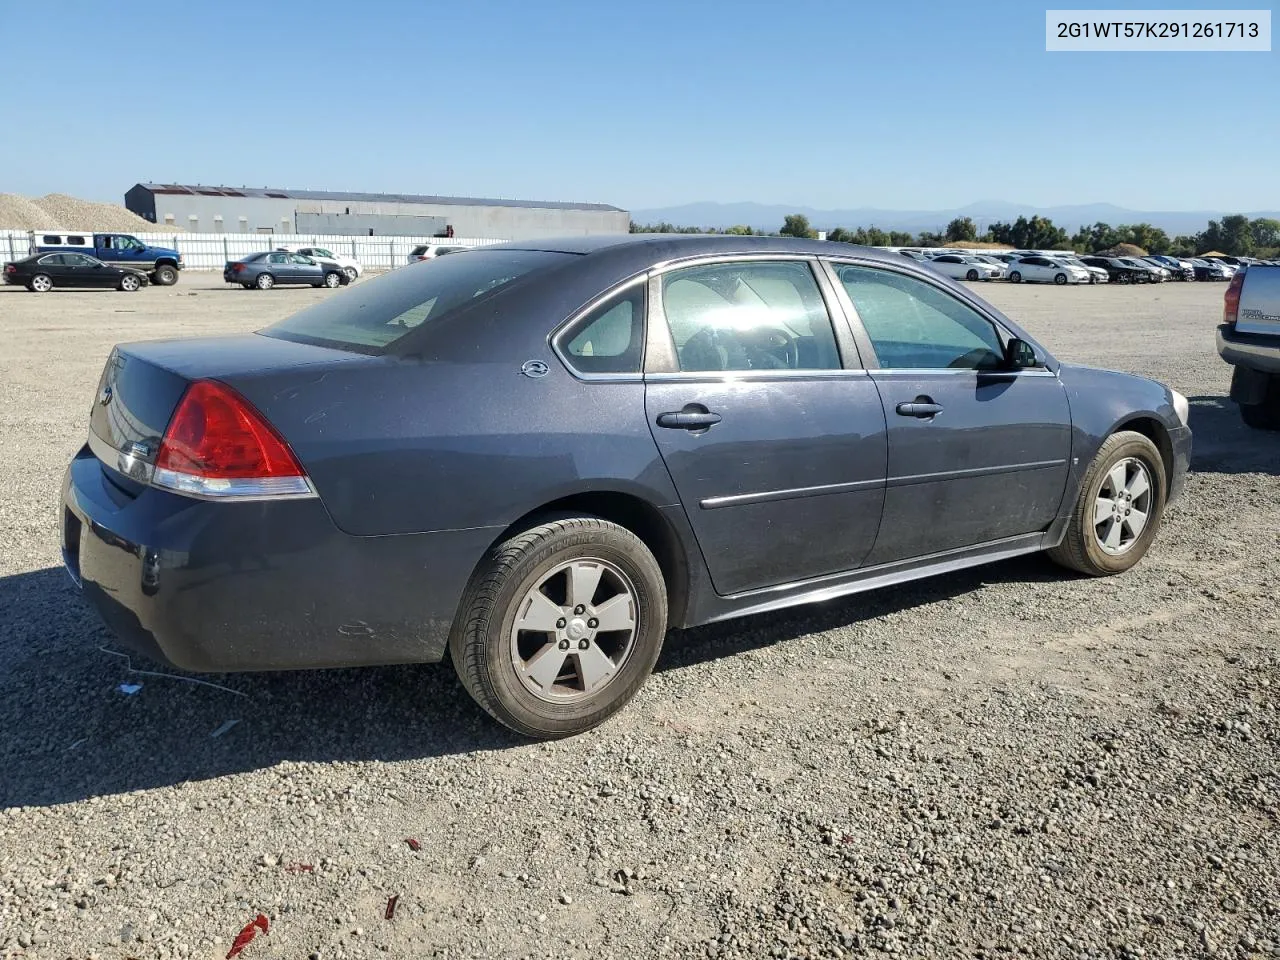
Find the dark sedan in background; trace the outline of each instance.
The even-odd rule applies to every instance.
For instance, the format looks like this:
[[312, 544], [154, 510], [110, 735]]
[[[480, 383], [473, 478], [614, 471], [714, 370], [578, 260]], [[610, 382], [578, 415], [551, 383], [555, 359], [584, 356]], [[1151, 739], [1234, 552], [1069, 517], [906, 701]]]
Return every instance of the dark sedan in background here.
[[1084, 256], [1079, 259], [1087, 266], [1100, 268], [1107, 271], [1110, 281], [1114, 283], [1145, 283], [1154, 282], [1154, 276], [1153, 271], [1122, 262], [1121, 258], [1094, 256]]
[[147, 274], [135, 269], [112, 266], [85, 254], [69, 252], [36, 254], [21, 260], [3, 264], [3, 279], [6, 284], [21, 285], [34, 292], [47, 292], [55, 288], [103, 288], [134, 292], [148, 284]]
[[621, 235], [485, 247], [405, 267], [311, 307], [256, 334], [120, 345], [109, 356], [90, 415], [89, 438], [66, 472], [61, 520], [64, 563], [113, 630], [131, 648], [188, 670], [233, 671], [451, 660], [470, 694], [499, 721], [529, 736], [558, 737], [590, 729], [624, 706], [651, 671], [668, 630], [818, 601], [1041, 550], [1066, 567], [1092, 575], [1118, 574], [1141, 560], [1183, 484], [1191, 447], [1186, 398], [1150, 379], [1063, 363], [990, 304], [922, 263], [844, 244], [762, 237]]
[[348, 285], [352, 278], [334, 261], [320, 261], [301, 254], [281, 251], [253, 253], [237, 261], [228, 261], [224, 267], [224, 280], [230, 283], [237, 283], [247, 289], [267, 290], [279, 285], [304, 285], [333, 288]]

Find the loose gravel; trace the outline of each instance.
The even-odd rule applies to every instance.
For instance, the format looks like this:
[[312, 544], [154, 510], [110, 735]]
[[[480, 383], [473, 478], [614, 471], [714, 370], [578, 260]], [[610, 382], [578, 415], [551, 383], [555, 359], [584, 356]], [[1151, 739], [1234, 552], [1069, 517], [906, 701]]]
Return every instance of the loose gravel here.
[[[34, 230], [48, 229], [146, 232], [156, 230], [156, 225], [133, 213], [121, 205], [83, 200], [62, 194], [50, 194], [40, 198], [29, 198], [12, 194], [0, 194], [0, 229]], [[166, 233], [182, 229], [166, 225]]]
[[1126, 576], [1080, 579], [1032, 557], [827, 604], [670, 635], [657, 673], [632, 705], [602, 729], [566, 742], [530, 745], [496, 727], [466, 697], [447, 666], [202, 677], [229, 690], [131, 671], [57, 565], [56, 503], [64, 462], [84, 437], [86, 407], [110, 344], [120, 340], [252, 330], [330, 291], [242, 292], [187, 273], [176, 288], [38, 295], [0, 287], [0, 424], [6, 455], [0, 462], [0, 682], [0, 957], [224, 957], [238, 931], [262, 913], [271, 926], [244, 949], [243, 960], [272, 957], [1146, 957], [1280, 957], [1280, 437], [1246, 430], [1225, 398], [1230, 373], [1212, 350], [1222, 285], [1077, 288], [983, 285], [978, 290], [1046, 340], [1061, 357], [1159, 376], [1192, 398], [1195, 469], [1149, 556]]

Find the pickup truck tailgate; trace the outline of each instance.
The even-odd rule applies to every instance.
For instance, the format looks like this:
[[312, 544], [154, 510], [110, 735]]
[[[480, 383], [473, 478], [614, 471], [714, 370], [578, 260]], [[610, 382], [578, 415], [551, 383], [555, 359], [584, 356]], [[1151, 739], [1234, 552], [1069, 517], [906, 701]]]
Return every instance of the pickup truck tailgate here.
[[1280, 337], [1280, 267], [1256, 265], [1250, 265], [1246, 273], [1241, 293], [1236, 325], [1236, 330], [1241, 333], [1256, 334], [1271, 334]]

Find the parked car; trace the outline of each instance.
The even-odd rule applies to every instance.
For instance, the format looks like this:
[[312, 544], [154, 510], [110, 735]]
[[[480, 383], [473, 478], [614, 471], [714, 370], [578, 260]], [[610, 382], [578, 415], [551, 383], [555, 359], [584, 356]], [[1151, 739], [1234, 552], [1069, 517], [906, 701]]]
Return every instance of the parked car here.
[[391, 272], [252, 334], [115, 346], [90, 413], [88, 443], [72, 458], [64, 482], [60, 525], [65, 566], [126, 647], [196, 672], [350, 666], [450, 659], [470, 694], [496, 719], [526, 736], [561, 737], [595, 727], [627, 703], [653, 668], [667, 631], [831, 598], [1036, 551], [1087, 575], [1119, 574], [1141, 560], [1183, 484], [1192, 445], [1185, 396], [1145, 378], [1062, 363], [1014, 322], [964, 286], [899, 256], [842, 244], [768, 237], [616, 235], [501, 244]]
[[972, 281], [997, 279], [1004, 276], [1004, 268], [981, 260], [975, 257], [952, 254], [944, 254], [930, 259], [929, 265], [945, 275], [954, 278]]
[[1235, 273], [1234, 268], [1214, 260], [1209, 260], [1198, 258], [1190, 258], [1188, 262], [1193, 266], [1196, 281], [1229, 281]]
[[1079, 258], [1088, 267], [1096, 267], [1106, 270], [1112, 283], [1146, 283], [1153, 282], [1155, 276], [1151, 270], [1126, 264], [1120, 258], [1096, 256], [1087, 256]]
[[127, 268], [143, 272], [155, 284], [164, 286], [176, 284], [179, 272], [184, 266], [182, 255], [174, 249], [146, 244], [131, 235], [120, 233], [94, 233], [79, 231], [44, 230], [31, 232], [29, 238], [31, 254], [70, 252], [86, 255], [114, 267]]
[[338, 265], [346, 274], [350, 282], [354, 282], [362, 273], [364, 268], [360, 262], [352, 257], [336, 254], [327, 248], [317, 247], [282, 247], [278, 250], [299, 254], [324, 263], [333, 263]]
[[911, 250], [899, 250], [899, 254], [910, 259], [920, 262], [928, 262], [929, 258], [919, 251]]
[[1171, 279], [1182, 281], [1190, 281], [1195, 279], [1194, 267], [1176, 258], [1161, 256], [1147, 256], [1140, 259], [1147, 263], [1162, 269], [1169, 273]]
[[1023, 257], [1009, 264], [1008, 279], [1012, 282], [1050, 282], [1061, 285], [1071, 283], [1087, 283], [1091, 279], [1087, 267], [1080, 267], [1068, 264], [1059, 259], [1036, 255]]
[[1079, 258], [1074, 256], [1063, 256], [1058, 258], [1064, 263], [1084, 269], [1088, 271], [1089, 277], [1088, 282], [1092, 284], [1101, 283], [1106, 283], [1110, 281], [1110, 275], [1106, 270], [1100, 267], [1087, 264]]
[[3, 279], [6, 284], [22, 285], [35, 292], [47, 292], [55, 288], [105, 288], [133, 292], [148, 284], [147, 274], [135, 269], [112, 266], [86, 254], [70, 252], [37, 254], [21, 260], [3, 264]]
[[408, 255], [407, 262], [411, 263], [428, 260], [451, 253], [460, 252], [471, 248], [462, 246], [430, 243], [416, 246]]
[[322, 262], [300, 254], [280, 251], [253, 253], [237, 261], [228, 261], [224, 266], [224, 281], [231, 283], [237, 283], [247, 289], [270, 289], [277, 285], [304, 284], [316, 287], [325, 286], [333, 288], [350, 283], [349, 275], [334, 262]]
[[1224, 322], [1218, 327], [1217, 344], [1219, 354], [1233, 369], [1230, 396], [1238, 405], [1242, 419], [1250, 428], [1280, 430], [1280, 266], [1255, 264], [1233, 276], [1224, 296]]

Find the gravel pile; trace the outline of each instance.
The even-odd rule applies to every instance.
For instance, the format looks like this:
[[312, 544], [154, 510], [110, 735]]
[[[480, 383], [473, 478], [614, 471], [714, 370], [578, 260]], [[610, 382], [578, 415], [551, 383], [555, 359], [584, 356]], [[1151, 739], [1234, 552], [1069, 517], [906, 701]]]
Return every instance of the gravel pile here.
[[55, 492], [68, 456], [83, 441], [85, 409], [111, 342], [157, 336], [247, 332], [323, 297], [321, 290], [265, 299], [187, 282], [167, 291], [36, 295], [0, 288], [0, 430], [29, 455], [0, 467], [0, 523], [9, 532], [0, 577], [0, 957], [220, 958], [259, 912], [270, 922], [240, 957], [744, 958], [1280, 958], [1280, 437], [1245, 430], [1225, 397], [1230, 370], [1213, 355], [1212, 324], [1224, 287], [1201, 284], [1076, 289], [983, 285], [979, 290], [1052, 344], [1061, 357], [1159, 375], [1191, 397], [1196, 469], [1145, 561], [1121, 578], [1075, 578], [1039, 558], [1022, 559], [826, 604], [671, 635], [656, 674], [630, 706], [602, 729], [566, 742], [529, 745], [495, 726], [466, 697], [447, 666], [204, 677], [229, 691], [131, 671], [57, 565]]
[[[119, 205], [81, 200], [64, 194], [49, 194], [36, 200], [12, 194], [0, 194], [0, 229], [72, 229], [144, 232], [155, 230], [157, 226]], [[179, 228], [165, 226], [165, 230], [170, 232]]]

